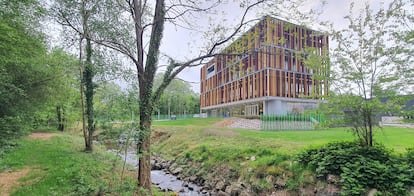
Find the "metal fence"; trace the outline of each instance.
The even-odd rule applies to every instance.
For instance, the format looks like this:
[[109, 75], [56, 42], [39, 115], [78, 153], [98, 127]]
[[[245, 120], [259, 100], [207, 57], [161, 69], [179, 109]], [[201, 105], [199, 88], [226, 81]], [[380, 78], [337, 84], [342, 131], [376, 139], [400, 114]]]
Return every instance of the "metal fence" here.
[[152, 115], [152, 120], [169, 120], [186, 119], [193, 118], [194, 114], [189, 114], [183, 115], [185, 114], [169, 115], [160, 115], [154, 114], [156, 115]]
[[325, 121], [325, 117], [321, 114], [290, 114], [288, 115], [262, 115], [260, 116], [261, 124], [261, 130], [311, 130], [315, 128], [320, 123]]

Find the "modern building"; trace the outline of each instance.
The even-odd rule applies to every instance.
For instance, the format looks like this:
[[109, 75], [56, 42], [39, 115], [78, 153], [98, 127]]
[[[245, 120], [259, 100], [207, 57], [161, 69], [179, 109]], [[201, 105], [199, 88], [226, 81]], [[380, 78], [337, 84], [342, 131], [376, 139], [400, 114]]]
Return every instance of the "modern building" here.
[[[300, 25], [296, 25], [288, 22], [267, 16], [255, 25], [201, 68], [201, 86], [200, 105], [202, 112], [212, 116], [221, 116], [274, 114], [278, 115], [296, 113], [301, 113], [305, 110], [316, 108], [321, 99], [328, 94], [328, 81], [321, 76], [329, 73], [328, 50], [328, 36]], [[312, 66], [317, 68], [312, 68], [306, 65], [311, 55], [321, 66]]]

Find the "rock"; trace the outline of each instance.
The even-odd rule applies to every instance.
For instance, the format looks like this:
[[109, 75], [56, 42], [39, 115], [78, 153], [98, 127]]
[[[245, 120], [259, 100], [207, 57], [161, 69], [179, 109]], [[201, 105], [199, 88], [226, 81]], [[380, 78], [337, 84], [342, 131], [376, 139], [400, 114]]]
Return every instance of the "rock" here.
[[170, 165], [169, 169], [172, 170], [173, 170], [178, 167], [176, 163], [174, 163]]
[[167, 189], [162, 189], [163, 192], [171, 192], [173, 191], [169, 188], [165, 188]]
[[285, 180], [284, 180], [280, 178], [278, 178], [275, 183], [274, 186], [274, 187], [276, 191], [284, 189], [286, 187], [286, 183]]
[[196, 183], [196, 184], [201, 185], [203, 185], [205, 182], [206, 181], [202, 178], [197, 178]]
[[223, 190], [224, 191], [226, 187], [225, 183], [222, 181], [220, 181], [216, 183], [215, 188], [217, 190]]
[[374, 188], [375, 189], [370, 189], [367, 195], [368, 196], [375, 196], [378, 191], [378, 190]]
[[241, 190], [238, 188], [233, 188], [232, 190], [231, 188], [230, 196], [237, 196], [241, 195]]
[[410, 196], [414, 196], [414, 187], [412, 187], [410, 192]]
[[340, 196], [341, 194], [341, 189], [335, 185], [331, 184], [327, 184], [327, 186], [321, 189], [318, 189], [316, 194], [314, 195], [319, 196]]
[[255, 156], [254, 156], [250, 157], [251, 162], [252, 161], [255, 161], [256, 160]]
[[340, 180], [340, 176], [328, 174], [326, 178], [327, 182], [331, 184], [337, 184]]
[[226, 193], [231, 194], [231, 190], [234, 188], [230, 185], [231, 186], [227, 186], [225, 190]]
[[181, 185], [184, 187], [188, 187], [189, 186], [187, 182], [185, 182]]
[[250, 193], [246, 191], [242, 191], [239, 196], [251, 196], [251, 194], [248, 194]]
[[172, 174], [175, 175], [176, 175], [182, 172], [183, 170], [183, 168], [179, 167], [176, 168], [172, 170], [171, 171]]
[[245, 157], [245, 160], [249, 160], [250, 158], [249, 157]]
[[202, 190], [210, 190], [212, 188], [208, 186], [204, 186], [203, 185]]
[[268, 184], [273, 184], [274, 182], [274, 177], [269, 175], [268, 176], [267, 175], [265, 179]]
[[178, 191], [181, 193], [185, 192], [184, 188], [183, 188]]
[[194, 189], [193, 187], [189, 186], [188, 185], [188, 189], [191, 191], [195, 190]]
[[217, 196], [231, 196], [229, 194], [222, 191], [219, 191], [217, 194]]
[[286, 190], [281, 190], [273, 192], [272, 192], [270, 196], [287, 196], [292, 195]]
[[198, 179], [197, 178], [196, 176], [191, 176], [189, 179], [189, 181], [194, 182]]
[[253, 168], [249, 167], [248, 170], [249, 173], [253, 171]]
[[247, 188], [246, 184], [243, 182], [239, 182], [238, 186], [239, 184], [239, 187], [243, 188]]

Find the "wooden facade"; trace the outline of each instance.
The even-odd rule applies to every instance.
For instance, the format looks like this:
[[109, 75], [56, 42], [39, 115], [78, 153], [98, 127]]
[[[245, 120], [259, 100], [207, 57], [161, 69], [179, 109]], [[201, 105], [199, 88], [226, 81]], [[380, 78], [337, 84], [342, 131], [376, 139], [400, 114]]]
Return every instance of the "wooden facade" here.
[[[305, 65], [304, 60], [306, 55], [307, 48], [313, 48], [316, 54], [322, 56], [327, 56], [328, 42], [328, 36], [319, 33], [301, 26], [292, 24], [284, 21], [269, 17], [265, 17], [242, 36], [225, 49], [222, 54], [217, 56], [201, 68], [201, 92], [200, 103], [201, 109], [212, 108], [219, 105], [222, 107], [229, 103], [241, 101], [245, 102], [252, 99], [267, 97], [295, 98], [306, 99], [318, 99], [328, 93], [328, 85], [326, 80], [316, 80], [312, 76], [322, 71], [311, 69]], [[329, 74], [329, 66], [327, 63], [323, 69], [325, 74]]]

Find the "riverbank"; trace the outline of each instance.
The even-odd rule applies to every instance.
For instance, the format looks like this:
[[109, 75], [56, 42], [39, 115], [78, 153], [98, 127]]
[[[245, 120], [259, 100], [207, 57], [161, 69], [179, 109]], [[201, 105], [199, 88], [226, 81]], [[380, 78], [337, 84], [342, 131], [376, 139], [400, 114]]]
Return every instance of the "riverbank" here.
[[[314, 173], [296, 164], [296, 158], [297, 154], [308, 148], [322, 146], [332, 142], [348, 142], [354, 140], [352, 133], [343, 128], [308, 131], [278, 131], [270, 132], [227, 128], [220, 125], [224, 124], [218, 120], [210, 119], [194, 119], [186, 121], [170, 121], [154, 123], [152, 148], [155, 155], [163, 158], [169, 163], [166, 167], [180, 178], [196, 183], [206, 189], [222, 195], [257, 195], [322, 195], [338, 195], [342, 191], [338, 181], [339, 175], [327, 175], [325, 179], [318, 176]], [[413, 134], [413, 129], [386, 127], [375, 134], [376, 139], [388, 148], [393, 149], [395, 154], [406, 154], [406, 148], [414, 147], [411, 139]]]
[[[310, 131], [282, 131], [270, 132], [225, 128], [218, 119], [193, 119], [185, 121], [167, 121], [154, 123], [152, 138], [153, 169], [166, 172], [161, 174], [162, 178], [168, 173], [177, 177], [183, 187], [195, 189], [191, 182], [198, 186], [197, 195], [280, 195], [337, 195], [341, 193], [340, 176], [331, 174], [321, 177], [314, 171], [309, 170], [297, 164], [297, 154], [311, 147], [318, 147], [334, 141], [352, 141], [352, 133], [338, 129], [333, 129]], [[17, 142], [18, 146], [0, 157], [0, 195], [134, 195], [136, 188], [136, 169], [129, 167], [123, 170], [122, 161], [114, 155], [107, 153], [104, 146], [96, 145], [95, 153], [84, 153], [83, 137], [58, 132], [51, 133], [38, 133]], [[389, 148], [394, 150], [393, 154], [402, 154], [414, 161], [414, 153], [405, 155], [405, 148], [413, 147], [412, 138], [413, 130], [401, 128], [386, 128], [377, 133], [376, 138]], [[181, 195], [181, 188], [167, 195]], [[153, 195], [165, 195], [154, 187]], [[398, 178], [392, 178], [392, 183], [398, 183]], [[410, 179], [412, 173], [408, 173], [405, 179]], [[392, 172], [394, 167], [385, 165]], [[414, 189], [409, 193], [414, 195]], [[384, 168], [382, 165], [376, 169]], [[102, 144], [106, 141], [100, 140]]]

